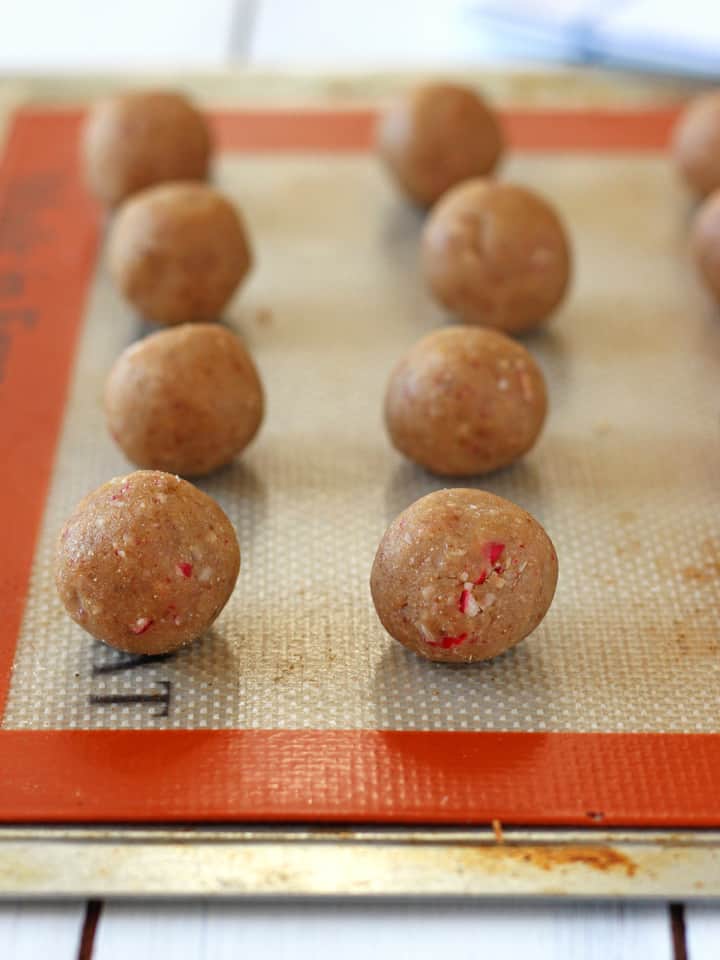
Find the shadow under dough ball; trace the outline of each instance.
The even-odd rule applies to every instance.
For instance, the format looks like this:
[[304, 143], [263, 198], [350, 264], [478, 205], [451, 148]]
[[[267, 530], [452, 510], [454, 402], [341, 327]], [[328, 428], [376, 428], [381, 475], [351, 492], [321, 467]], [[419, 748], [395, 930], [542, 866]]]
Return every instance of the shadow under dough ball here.
[[212, 145], [208, 126], [202, 114], [183, 96], [178, 93], [159, 91], [125, 93], [100, 100], [90, 109], [83, 133], [83, 154], [86, 179], [93, 193], [108, 207], [115, 207], [127, 197], [147, 187], [161, 182], [180, 180], [204, 180], [208, 174]]
[[554, 546], [540, 523], [517, 505], [493, 494], [472, 489], [451, 489], [434, 492], [416, 501], [391, 523], [380, 542], [371, 573], [371, 592], [378, 616], [389, 635], [416, 653], [433, 661], [468, 662], [493, 658], [522, 640], [538, 626], [552, 603], [557, 580], [558, 564]]
[[203, 475], [229, 462], [250, 443], [262, 422], [264, 403], [262, 384], [251, 356], [238, 338], [226, 328], [216, 324], [186, 325], [156, 333], [128, 347], [115, 362], [105, 387], [105, 410], [110, 433], [131, 462], [139, 466], [190, 476]]
[[709, 197], [705, 201], [696, 215], [692, 229], [692, 246], [693, 254], [702, 276], [706, 284], [716, 301], [720, 304], [720, 188]]
[[186, 481], [161, 472], [141, 471], [107, 482], [84, 498], [64, 525], [57, 544], [55, 571], [58, 593], [69, 615], [92, 636], [119, 650], [137, 654], [158, 654], [175, 650], [205, 633], [225, 606], [233, 590], [240, 569], [240, 552], [234, 529], [218, 503]]
[[385, 421], [394, 446], [411, 460], [440, 475], [463, 476], [483, 474], [510, 464], [530, 450], [539, 436], [547, 412], [547, 394], [543, 374], [530, 353], [519, 343], [496, 331], [466, 326], [457, 326], [436, 331], [419, 340], [399, 362], [391, 374], [385, 398]]
[[691, 189], [699, 196], [705, 196], [720, 187], [720, 90], [697, 97], [691, 101], [676, 125], [673, 136], [672, 150], [678, 168]]
[[570, 277], [571, 257], [569, 244], [564, 227], [557, 214], [545, 200], [528, 188], [476, 178], [451, 189], [433, 209], [423, 229], [422, 244], [422, 270], [429, 289], [437, 301], [467, 323], [486, 325], [513, 334], [527, 332], [542, 324], [563, 299]]
[[216, 320], [251, 267], [252, 255], [240, 215], [224, 196], [208, 185], [191, 183], [174, 183], [150, 188], [127, 201], [120, 210], [110, 230], [108, 254], [110, 272], [118, 288], [129, 302], [147, 319], [165, 325]]
[[413, 201], [423, 206], [430, 206], [453, 185], [469, 178], [490, 174], [497, 165], [503, 150], [502, 132], [495, 114], [474, 90], [460, 85], [448, 83], [433, 83], [418, 87], [392, 105], [381, 118], [376, 135], [378, 153], [399, 185]]

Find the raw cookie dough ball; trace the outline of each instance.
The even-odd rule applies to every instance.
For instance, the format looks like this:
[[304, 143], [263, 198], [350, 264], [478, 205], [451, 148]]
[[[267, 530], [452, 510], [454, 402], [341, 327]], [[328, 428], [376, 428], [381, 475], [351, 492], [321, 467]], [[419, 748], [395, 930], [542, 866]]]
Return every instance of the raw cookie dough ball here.
[[382, 118], [377, 133], [377, 147], [381, 157], [401, 187], [414, 202], [429, 207], [450, 187], [468, 178], [490, 174], [496, 166], [503, 149], [502, 133], [495, 114], [475, 91], [463, 86], [447, 83], [433, 83], [417, 88], [390, 108]]
[[422, 243], [422, 267], [429, 289], [439, 302], [467, 323], [482, 324], [515, 334], [531, 330], [544, 322], [564, 297], [570, 274], [570, 249], [563, 225], [552, 207], [537, 194], [521, 186], [478, 179], [461, 184], [449, 191], [433, 210], [424, 228]]
[[156, 333], [127, 348], [116, 361], [106, 384], [105, 407], [109, 430], [127, 457], [136, 465], [188, 476], [203, 475], [230, 461], [247, 446], [258, 430], [263, 414], [263, 389], [252, 359], [240, 340], [223, 326], [213, 325], [186, 325]]
[[217, 503], [190, 483], [162, 472], [141, 471], [107, 482], [84, 498], [65, 524], [59, 537], [56, 555], [56, 582], [59, 595], [70, 616], [91, 635], [115, 648], [137, 654], [157, 654], [175, 650], [205, 633], [224, 607], [231, 594], [239, 572], [240, 552], [233, 526]]
[[557, 582], [558, 564], [553, 544], [540, 524], [532, 516], [510, 501], [486, 492], [470, 489], [451, 489], [431, 493], [412, 504], [393, 521], [380, 542], [371, 573], [371, 591], [376, 610], [385, 629], [402, 644], [428, 659], [449, 662], [467, 662], [495, 657], [524, 638], [538, 626], [551, 604]]
[[127, 197], [144, 188], [161, 182], [173, 180], [203, 180], [207, 176], [211, 151], [211, 139], [207, 125], [201, 113], [182, 95], [169, 92], [135, 92], [109, 97], [96, 103], [90, 112], [84, 129], [83, 144], [86, 178], [93, 192], [107, 206], [114, 207]]
[[692, 243], [693, 253], [704, 281], [716, 300], [720, 303], [720, 189], [717, 189], [703, 204], [695, 218], [692, 231]]
[[153, 187], [135, 196], [124, 204], [111, 228], [108, 255], [110, 271], [117, 286], [131, 304], [146, 318], [165, 325], [216, 319], [250, 269], [252, 257], [242, 221], [231, 203], [209, 185], [190, 183], [175, 183]]
[[674, 131], [672, 148], [678, 168], [693, 191], [698, 195], [703, 196], [720, 187], [720, 90], [697, 97], [693, 100], [682, 115]]
[[402, 359], [391, 374], [385, 400], [385, 419], [394, 446], [407, 457], [438, 474], [459, 476], [483, 474], [511, 463], [528, 451], [536, 441], [546, 416], [547, 396], [543, 374], [531, 355], [522, 345], [495, 331], [467, 326], [459, 326], [435, 331], [417, 342]]

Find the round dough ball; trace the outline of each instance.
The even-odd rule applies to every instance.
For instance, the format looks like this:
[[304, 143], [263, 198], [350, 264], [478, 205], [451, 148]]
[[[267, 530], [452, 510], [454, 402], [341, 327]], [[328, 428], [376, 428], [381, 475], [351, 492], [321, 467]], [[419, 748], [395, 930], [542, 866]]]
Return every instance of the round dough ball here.
[[205, 474], [229, 462], [248, 445], [258, 430], [263, 416], [263, 390], [257, 371], [250, 355], [237, 337], [223, 326], [213, 325], [186, 325], [156, 333], [128, 347], [115, 362], [105, 388], [105, 409], [110, 432], [129, 460], [139, 466], [190, 476]]
[[498, 164], [503, 148], [502, 134], [496, 115], [473, 89], [450, 83], [433, 83], [416, 88], [390, 108], [381, 119], [377, 133], [377, 148], [381, 157], [401, 187], [413, 201], [423, 206], [430, 206], [453, 185], [470, 178], [490, 174]]
[[402, 359], [391, 374], [385, 400], [385, 419], [394, 446], [407, 457], [437, 474], [459, 476], [483, 474], [512, 463], [533, 447], [541, 430], [547, 412], [547, 395], [543, 374], [530, 353], [519, 343], [496, 331], [464, 326], [435, 331], [417, 342]]
[[135, 92], [109, 97], [96, 103], [90, 111], [84, 128], [83, 145], [86, 179], [94, 194], [107, 206], [114, 207], [127, 197], [151, 185], [170, 180], [204, 180], [207, 176], [211, 153], [211, 137], [203, 115], [182, 95], [170, 92]]
[[477, 179], [462, 184], [449, 191], [433, 210], [424, 228], [422, 243], [422, 267], [426, 282], [437, 301], [468, 323], [483, 324], [514, 334], [526, 332], [543, 323], [562, 300], [570, 277], [570, 249], [565, 230], [558, 216], [547, 202], [531, 190], [517, 185]]
[[557, 557], [552, 543], [542, 526], [527, 512], [506, 499], [475, 489], [450, 489], [431, 493], [412, 504], [391, 523], [380, 542], [371, 573], [371, 593], [379, 617], [386, 630], [403, 645], [432, 661], [467, 662], [495, 657], [528, 636], [544, 618], [554, 595], [558, 572]]
[[150, 188], [125, 202], [110, 230], [108, 258], [111, 274], [119, 289], [130, 303], [147, 319], [167, 325], [216, 319], [250, 269], [252, 258], [242, 221], [232, 204], [211, 186], [193, 183], [173, 183]]
[[207, 631], [230, 597], [239, 572], [240, 552], [234, 529], [219, 504], [198, 489], [177, 477], [154, 471], [140, 471], [107, 482], [84, 498], [64, 525], [56, 550], [56, 584], [61, 599], [70, 616], [92, 636], [118, 649], [137, 654], [167, 653], [191, 642]]
[[673, 137], [672, 148], [677, 166], [692, 190], [702, 197], [720, 187], [720, 90], [695, 98], [686, 109], [676, 126]]

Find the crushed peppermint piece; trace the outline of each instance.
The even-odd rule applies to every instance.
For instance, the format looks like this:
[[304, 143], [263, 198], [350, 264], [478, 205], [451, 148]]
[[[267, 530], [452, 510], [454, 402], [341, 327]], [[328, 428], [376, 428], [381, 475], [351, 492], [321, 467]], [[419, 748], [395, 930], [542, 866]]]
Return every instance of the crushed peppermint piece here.
[[201, 570], [198, 576], [198, 580], [203, 583], [209, 582], [212, 576], [212, 569], [208, 566], [204, 566]]
[[153, 619], [146, 617], [139, 617], [129, 628], [133, 634], [140, 635], [144, 633], [153, 625], [154, 621]]
[[424, 623], [418, 623], [417, 627], [423, 638], [427, 642], [431, 644], [434, 643], [433, 635]]
[[479, 605], [473, 594], [473, 583], [466, 582], [458, 602], [458, 606], [461, 612], [466, 615], [472, 617], [476, 616], [480, 609]]
[[468, 634], [464, 633], [456, 636], [443, 636], [438, 640], [434, 640], [428, 641], [431, 646], [438, 646], [444, 649], [449, 649], [464, 642], [467, 638]]
[[483, 609], [486, 609], [493, 605], [496, 599], [496, 595], [492, 593], [487, 593], [483, 599], [482, 606]]
[[124, 495], [127, 491], [129, 487], [129, 483], [125, 482], [120, 488], [119, 492], [111, 495], [111, 501], [117, 501], [122, 500]]
[[484, 584], [487, 579], [488, 574], [487, 570], [483, 570], [475, 581], [475, 585], [480, 585]]
[[506, 545], [503, 543], [493, 541], [489, 543], [487, 548], [488, 550], [489, 561], [491, 566], [495, 567], [503, 553]]
[[524, 560], [518, 567], [518, 572], [521, 573], [524, 571], [528, 564], [528, 561]]
[[179, 562], [176, 566], [176, 570], [179, 575], [185, 578], [191, 578], [193, 570], [193, 565], [188, 562]]

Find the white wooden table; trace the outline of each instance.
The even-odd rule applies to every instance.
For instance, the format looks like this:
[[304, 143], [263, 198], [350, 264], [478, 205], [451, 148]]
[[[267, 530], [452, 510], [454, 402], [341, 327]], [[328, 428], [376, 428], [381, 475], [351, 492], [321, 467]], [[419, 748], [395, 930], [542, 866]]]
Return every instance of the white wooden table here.
[[435, 960], [442, 954], [461, 960], [489, 955], [496, 960], [566, 960], [640, 960], [717, 960], [720, 947], [720, 908], [702, 905], [639, 904], [442, 902], [363, 903], [339, 901], [326, 902], [136, 902], [0, 903], [0, 941], [3, 957], [24, 960], [51, 957], [55, 960], [125, 960], [128, 956], [140, 958], [173, 956], [173, 960], [232, 960], [240, 956], [325, 960], [342, 953], [345, 960], [364, 960], [370, 950], [375, 960]]
[[[0, 957], [10, 960], [90, 960], [173, 956], [173, 960], [250, 957], [335, 959], [341, 950], [345, 960], [364, 957], [423, 960], [444, 954], [456, 960], [481, 956], [530, 960], [640, 960], [716, 960], [720, 955], [720, 906], [621, 903], [355, 902], [327, 902], [0, 902]], [[454, 0], [442, 4], [416, 0], [339, 3], [328, 0], [216, 0], [178, 5], [172, 0], [132, 0], [113, 6], [75, 0], [55, 5], [40, 0], [0, 1], [0, 12], [5, 8], [0, 46], [0, 69], [54, 70], [79, 67], [220, 66], [229, 60], [257, 64], [393, 66], [458, 65], [502, 58], [502, 50], [491, 37], [467, 36], [455, 15], [462, 4]]]

